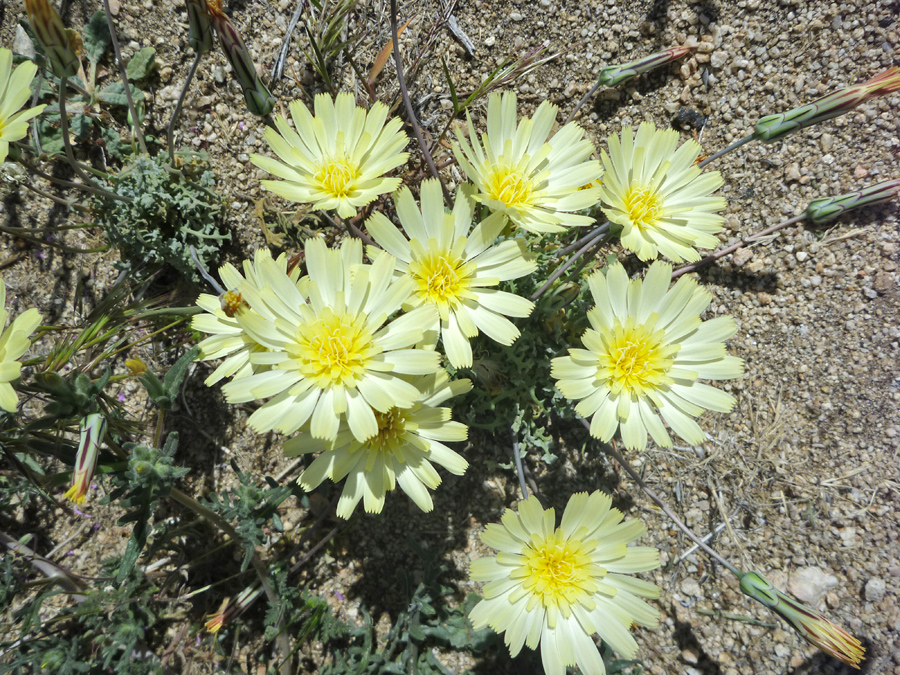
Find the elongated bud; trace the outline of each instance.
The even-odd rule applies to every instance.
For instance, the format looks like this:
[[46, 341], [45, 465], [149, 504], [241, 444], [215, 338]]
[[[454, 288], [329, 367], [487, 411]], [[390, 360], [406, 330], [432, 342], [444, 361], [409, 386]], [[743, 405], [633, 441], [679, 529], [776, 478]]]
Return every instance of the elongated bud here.
[[94, 413], [82, 418], [79, 428], [80, 432], [79, 443], [73, 475], [73, 485], [63, 496], [78, 504], [83, 503], [95, 472], [100, 447], [106, 431], [107, 423], [106, 419], [99, 413]]
[[31, 25], [48, 58], [54, 74], [59, 77], [72, 77], [78, 72], [79, 62], [74, 45], [55, 7], [47, 0], [25, 0], [25, 8]]
[[600, 84], [610, 87], [617, 85], [639, 75], [677, 60], [688, 54], [692, 51], [692, 47], [681, 46], [668, 49], [625, 64], [608, 66], [602, 70], [598, 79]]
[[839, 196], [821, 198], [811, 201], [807, 207], [806, 214], [810, 222], [818, 224], [838, 217], [846, 211], [866, 205], [876, 204], [894, 199], [900, 191], [900, 180], [890, 180]]
[[756, 600], [781, 616], [808, 642], [837, 659], [857, 669], [860, 662], [864, 660], [865, 650], [857, 639], [813, 609], [801, 603], [775, 587], [757, 572], [751, 572], [740, 575], [740, 588], [744, 594]]
[[241, 37], [222, 10], [221, 0], [207, 0], [208, 12], [213, 25], [219, 37], [220, 45], [225, 55], [232, 67], [242, 89], [249, 111], [258, 116], [266, 116], [274, 109], [275, 99], [258, 76], [252, 59]]
[[757, 122], [753, 137], [766, 143], [778, 140], [792, 132], [838, 116], [848, 112], [869, 99], [900, 90], [900, 67], [895, 66], [865, 82], [834, 92], [806, 105], [786, 112], [764, 117]]
[[196, 53], [204, 53], [208, 51], [212, 48], [213, 40], [213, 31], [206, 0], [186, 0], [186, 5], [189, 22], [189, 41], [192, 48]]

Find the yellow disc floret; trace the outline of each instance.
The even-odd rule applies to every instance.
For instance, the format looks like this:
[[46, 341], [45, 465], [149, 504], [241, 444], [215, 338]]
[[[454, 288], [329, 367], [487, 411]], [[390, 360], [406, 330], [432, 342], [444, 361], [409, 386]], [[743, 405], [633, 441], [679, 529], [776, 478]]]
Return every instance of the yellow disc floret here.
[[643, 229], [655, 227], [662, 214], [662, 200], [656, 191], [642, 184], [632, 184], [624, 196], [625, 209], [636, 227]]
[[617, 319], [612, 330], [602, 330], [601, 335], [606, 351], [599, 355], [597, 375], [600, 379], [607, 380], [611, 391], [617, 395], [621, 390], [640, 396], [674, 382], [667, 374], [673, 363], [673, 356], [680, 349], [680, 345], [666, 343], [664, 330], [654, 330], [659, 315], [652, 313], [645, 324], [636, 324], [633, 317], [629, 317], [624, 325]]
[[350, 163], [342, 159], [327, 159], [320, 167], [314, 178], [323, 191], [334, 197], [347, 197], [353, 188], [353, 183], [358, 176], [358, 169]]
[[557, 530], [545, 538], [536, 533], [532, 534], [531, 543], [523, 550], [524, 566], [515, 576], [523, 576], [522, 589], [531, 594], [528, 610], [540, 603], [547, 609], [557, 609], [567, 617], [570, 613], [570, 606], [578, 603], [591, 607], [589, 596], [596, 588], [593, 577], [605, 575], [605, 571], [592, 564], [583, 542], [578, 539], [566, 540], [561, 530]]
[[531, 205], [533, 184], [529, 177], [525, 176], [519, 169], [501, 163], [491, 167], [486, 182], [486, 191], [489, 197], [501, 202], [507, 206], [512, 208]]
[[295, 348], [290, 350], [299, 363], [299, 370], [306, 377], [311, 379], [322, 389], [335, 386], [354, 387], [365, 374], [370, 360], [378, 351], [374, 344], [373, 336], [365, 327], [364, 322], [349, 314], [336, 312], [326, 306], [315, 321], [303, 324], [298, 329], [298, 336]]

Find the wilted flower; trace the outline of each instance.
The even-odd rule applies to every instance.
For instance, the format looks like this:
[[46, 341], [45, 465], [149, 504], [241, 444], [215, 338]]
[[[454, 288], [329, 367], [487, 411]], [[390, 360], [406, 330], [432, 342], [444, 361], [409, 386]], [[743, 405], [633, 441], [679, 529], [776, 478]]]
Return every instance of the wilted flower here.
[[432, 511], [433, 504], [429, 489], [435, 489], [442, 480], [432, 464], [439, 464], [453, 474], [462, 475], [469, 464], [441, 441], [464, 441], [468, 435], [466, 425], [450, 420], [451, 410], [439, 404], [471, 389], [471, 382], [466, 379], [450, 382], [446, 371], [441, 370], [434, 374], [410, 380], [421, 392], [417, 400], [408, 408], [393, 407], [386, 411], [374, 413], [379, 427], [377, 434], [364, 441], [357, 440], [344, 421], [334, 441], [324, 442], [304, 433], [286, 441], [284, 445], [285, 454], [289, 456], [318, 452], [322, 452], [297, 480], [306, 491], [314, 490], [326, 477], [335, 482], [346, 479], [336, 512], [339, 517], [348, 519], [362, 499], [366, 513], [378, 513], [383, 509], [386, 493], [394, 490], [397, 484], [425, 512]]
[[848, 112], [869, 99], [900, 90], [900, 67], [895, 66], [866, 81], [829, 94], [813, 102], [787, 112], [766, 116], [759, 120], [752, 137], [765, 142], [776, 141], [793, 132], [833, 118]]
[[234, 73], [242, 89], [249, 111], [256, 116], [266, 116], [274, 109], [275, 99], [257, 74], [255, 66], [248, 50], [240, 35], [222, 9], [222, 0], [206, 0], [208, 16], [216, 30], [224, 54], [231, 65]]
[[[272, 262], [271, 254], [264, 248], [255, 253], [253, 261], [245, 260], [243, 264], [244, 276], [229, 262], [220, 268], [219, 273], [227, 291], [219, 297], [202, 293], [195, 302], [208, 313], [193, 316], [192, 329], [211, 335], [199, 343], [201, 351], [199, 360], [225, 359], [204, 382], [208, 387], [226, 377], [240, 378], [269, 369], [265, 366], [251, 364], [250, 353], [265, 351], [264, 347], [251, 338], [242, 328], [236, 317], [240, 312], [251, 311], [239, 291], [242, 284], [249, 283], [258, 291], [262, 291], [265, 283], [262, 274], [263, 261]], [[274, 265], [289, 278], [292, 283], [296, 283], [300, 275], [299, 269], [295, 267], [288, 271], [288, 256], [283, 253], [274, 261]]]
[[263, 593], [262, 585], [256, 584], [246, 588], [235, 598], [226, 598], [222, 603], [218, 611], [209, 615], [209, 617], [205, 624], [206, 631], [215, 635], [227, 623], [235, 619], [254, 603], [257, 598]]
[[724, 183], [719, 172], [702, 173], [694, 164], [702, 149], [696, 141], [688, 140], [676, 150], [679, 136], [675, 130], [657, 130], [654, 124], [644, 122], [639, 128], [635, 137], [631, 126], [623, 127], [621, 139], [615, 134], [608, 139], [609, 152], [602, 151], [602, 160], [605, 170], [600, 194], [604, 213], [610, 221], [622, 226], [621, 241], [623, 246], [632, 251], [643, 261], [654, 260], [660, 253], [676, 262], [697, 261], [701, 257], [696, 248], [715, 248], [719, 243], [715, 234], [722, 230], [724, 218], [715, 212], [726, 208], [725, 198], [709, 196]]
[[25, 0], [25, 9], [32, 28], [36, 36], [48, 58], [54, 74], [58, 77], [72, 77], [77, 73], [80, 65], [73, 42], [56, 9], [48, 0]]
[[602, 69], [598, 80], [600, 84], [610, 87], [617, 85], [639, 75], [679, 59], [691, 52], [693, 48], [684, 46], [670, 48], [628, 63], [608, 66]]
[[726, 354], [723, 342], [737, 331], [733, 317], [723, 315], [704, 322], [699, 317], [712, 300], [712, 295], [688, 277], [682, 277], [669, 291], [672, 269], [668, 264], [657, 262], [650, 267], [644, 280], [630, 280], [620, 262], [591, 276], [588, 281], [595, 305], [587, 314], [591, 326], [581, 337], [586, 349], [569, 349], [569, 356], [553, 358], [551, 376], [558, 380], [557, 387], [567, 399], [580, 400], [575, 410], [586, 418], [591, 418], [590, 435], [607, 442], [619, 428], [625, 446], [630, 449], [645, 449], [648, 433], [659, 446], [672, 447], [672, 441], [662, 421], [690, 444], [702, 443], [706, 436], [694, 419], [706, 409], [722, 412], [731, 411], [735, 401], [732, 395], [697, 381], [701, 379], [730, 379], [740, 377], [743, 370], [743, 360]]
[[598, 161], [589, 159], [595, 148], [578, 124], [572, 123], [566, 125], [549, 139], [558, 108], [546, 100], [540, 105], [532, 118], [524, 118], [517, 124], [516, 95], [511, 93], [490, 95], [487, 112], [487, 131], [479, 143], [472, 120], [467, 116], [469, 141], [457, 130], [457, 143], [453, 143], [453, 152], [460, 166], [477, 188], [473, 196], [492, 210], [504, 213], [518, 226], [535, 233], [560, 232], [567, 227], [590, 224], [593, 220], [588, 216], [572, 213], [595, 205], [598, 199], [599, 188], [580, 189], [601, 178], [602, 170]]
[[400, 118], [393, 118], [385, 124], [389, 110], [382, 102], [376, 102], [369, 111], [357, 106], [351, 93], [342, 92], [333, 100], [326, 94], [316, 95], [314, 104], [315, 117], [301, 101], [293, 101], [289, 106], [295, 129], [291, 129], [284, 117], [278, 116], [274, 120], [278, 131], [266, 128], [264, 137], [281, 162], [259, 155], [250, 155], [253, 163], [285, 181], [263, 180], [262, 184], [269, 190], [291, 201], [311, 204], [315, 210], [336, 210], [339, 216], [346, 218], [356, 215], [357, 209], [366, 205], [382, 194], [395, 191], [400, 183], [400, 178], [386, 178], [383, 174], [407, 162], [408, 153], [401, 152], [408, 142]]
[[107, 427], [107, 421], [101, 413], [92, 413], [82, 418], [79, 425], [79, 442], [73, 474], [73, 485], [63, 496], [78, 504], [83, 504], [95, 471], [100, 449]]
[[19, 378], [21, 370], [21, 363], [17, 360], [27, 351], [31, 343], [28, 337], [40, 323], [41, 316], [37, 309], [32, 308], [19, 315], [6, 330], [2, 330], [6, 324], [7, 312], [5, 307], [6, 291], [4, 282], [0, 279], [0, 329], [2, 333], [0, 337], [0, 408], [14, 414], [17, 408], [18, 396], [10, 383]]
[[838, 217], [846, 211], [868, 205], [877, 204], [894, 199], [900, 191], [900, 180], [890, 180], [842, 195], [822, 198], [813, 200], [807, 205], [806, 216], [812, 223], [819, 224]]
[[756, 571], [739, 575], [741, 589], [744, 594], [756, 600], [781, 616], [808, 642], [837, 659], [857, 669], [865, 654], [865, 650], [858, 639], [848, 633], [841, 627], [833, 623], [818, 611], [801, 603], [775, 587]]
[[512, 656], [516, 656], [524, 645], [535, 650], [540, 642], [543, 665], [546, 675], [564, 675], [567, 666], [576, 666], [587, 675], [604, 675], [605, 666], [592, 638], [595, 633], [626, 659], [632, 659], [638, 648], [628, 629], [634, 624], [656, 628], [659, 614], [639, 598], [657, 598], [660, 590], [653, 584], [628, 575], [660, 567], [659, 550], [651, 547], [627, 546], [647, 531], [641, 520], [623, 521], [623, 513], [610, 508], [611, 499], [602, 492], [572, 494], [566, 507], [559, 527], [555, 527], [555, 509], [544, 510], [535, 496], [519, 503], [517, 512], [507, 509], [500, 524], [488, 524], [480, 539], [499, 554], [471, 561], [470, 576], [474, 581], [485, 582], [483, 599], [469, 613], [475, 630], [489, 626], [503, 636]]
[[358, 239], [344, 240], [339, 250], [329, 250], [321, 239], [308, 239], [304, 247], [308, 275], [296, 282], [264, 252], [258, 264], [259, 282], [243, 281], [237, 290], [250, 309], [233, 314], [239, 328], [266, 351], [252, 351], [249, 356], [250, 364], [266, 366], [267, 370], [236, 379], [222, 387], [228, 401], [236, 403], [273, 397], [249, 417], [248, 424], [261, 433], [274, 429], [291, 434], [309, 421], [312, 437], [331, 441], [337, 437], [342, 419], [346, 421], [355, 439], [366, 440], [380, 432], [376, 413], [386, 413], [395, 407], [410, 408], [421, 392], [400, 375], [431, 375], [439, 370], [440, 356], [437, 352], [411, 348], [424, 337], [425, 326], [433, 324], [434, 306], [420, 307], [390, 322], [390, 318], [410, 296], [414, 288], [411, 279], [394, 279], [394, 259], [386, 254], [370, 266], [362, 266], [362, 247]]
[[[473, 357], [469, 340], [481, 331], [499, 343], [509, 346], [519, 335], [519, 330], [505, 316], [527, 317], [534, 307], [531, 301], [495, 288], [500, 282], [525, 276], [537, 268], [522, 239], [508, 239], [493, 245], [508, 220], [503, 214], [495, 212], [470, 231], [475, 206], [469, 185], [459, 189], [452, 213], [445, 213], [439, 181], [432, 179], [421, 184], [421, 212], [417, 206], [409, 189], [401, 188], [395, 196], [397, 214], [409, 240], [381, 213], [375, 212], [366, 223], [372, 239], [396, 259], [396, 272], [415, 281], [415, 290], [407, 304], [410, 308], [429, 304], [439, 309], [432, 325], [426, 327], [436, 343], [439, 330], [449, 362], [456, 368], [471, 366]], [[369, 246], [369, 256], [374, 259], [385, 252]]]
[[6, 159], [9, 149], [9, 143], [23, 139], [27, 134], [29, 120], [40, 114], [46, 106], [42, 105], [24, 110], [20, 110], [28, 101], [31, 96], [30, 86], [38, 67], [32, 62], [23, 63], [13, 70], [12, 65], [12, 53], [8, 49], [0, 48], [0, 164]]

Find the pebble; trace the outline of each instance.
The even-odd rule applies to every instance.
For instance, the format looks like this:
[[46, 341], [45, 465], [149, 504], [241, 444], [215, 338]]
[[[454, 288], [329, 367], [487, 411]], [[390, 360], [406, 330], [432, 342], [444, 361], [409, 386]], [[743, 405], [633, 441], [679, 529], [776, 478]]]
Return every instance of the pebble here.
[[729, 58], [726, 52], [720, 50], [716, 50], [710, 57], [710, 65], [714, 68], [718, 69], [723, 67], [727, 63]]
[[700, 597], [702, 594], [700, 586], [698, 582], [694, 578], [688, 577], [681, 582], [680, 587], [684, 594], [694, 597]]
[[17, 25], [16, 32], [12, 47], [13, 52], [26, 57], [32, 60], [36, 58], [36, 53], [34, 45], [32, 41], [24, 29], [21, 25]]
[[490, 36], [484, 40], [484, 45], [489, 48], [493, 46], [496, 42], [496, 37], [492, 35]]
[[892, 565], [887, 568], [890, 575], [896, 577], [900, 577], [900, 565]]
[[523, 20], [525, 18], [524, 17], [521, 13], [517, 12], [513, 12], [509, 15], [511, 20], [518, 22]]
[[873, 577], [866, 583], [864, 592], [866, 600], [870, 602], [879, 602], [884, 598], [886, 590], [886, 584], [884, 580], [878, 577]]
[[788, 590], [801, 601], [812, 606], [816, 606], [825, 593], [839, 584], [839, 580], [834, 576], [816, 567], [805, 567], [794, 573], [789, 581]]
[[803, 262], [808, 259], [809, 255], [807, 252], [803, 251], [798, 251], [795, 255], [796, 259], [800, 262]]
[[733, 263], [737, 268], [742, 266], [751, 260], [754, 254], [750, 249], [746, 248], [742, 248], [735, 252], [733, 259]]
[[689, 647], [682, 650], [681, 654], [684, 661], [689, 664], [695, 664], [699, 663], [699, 654], [698, 650], [694, 647]]
[[214, 80], [219, 84], [224, 84], [226, 77], [225, 70], [222, 65], [217, 65], [212, 68], [212, 75]]

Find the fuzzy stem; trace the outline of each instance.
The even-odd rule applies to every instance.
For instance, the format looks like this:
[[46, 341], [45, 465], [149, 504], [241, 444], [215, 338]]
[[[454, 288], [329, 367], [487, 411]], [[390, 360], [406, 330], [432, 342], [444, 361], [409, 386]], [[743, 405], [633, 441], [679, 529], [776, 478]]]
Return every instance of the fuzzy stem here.
[[601, 225], [589, 238], [587, 242], [552, 274], [547, 280], [530, 298], [533, 301], [537, 299], [583, 255], [590, 249], [599, 244], [599, 240], [608, 232], [608, 223], [605, 231]]

